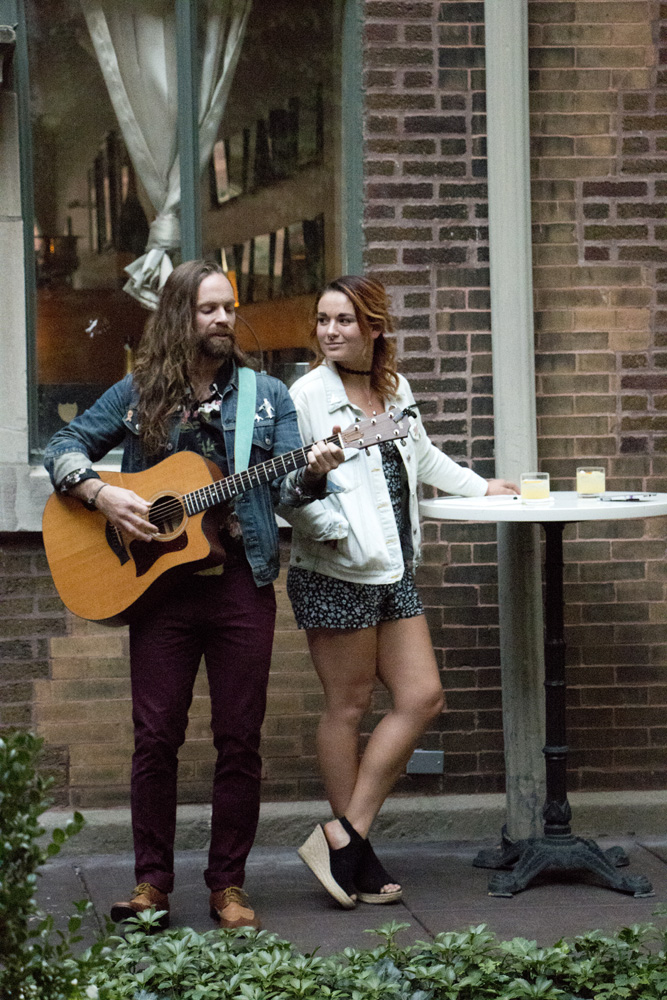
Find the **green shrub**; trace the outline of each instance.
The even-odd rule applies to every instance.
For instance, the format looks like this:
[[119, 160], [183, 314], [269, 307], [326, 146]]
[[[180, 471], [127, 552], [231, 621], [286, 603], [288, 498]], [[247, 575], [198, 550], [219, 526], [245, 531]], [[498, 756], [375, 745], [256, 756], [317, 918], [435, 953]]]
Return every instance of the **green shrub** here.
[[355, 1000], [583, 1000], [658, 1000], [667, 996], [667, 967], [665, 961], [666, 934], [653, 925], [633, 926], [607, 938], [598, 930], [544, 949], [522, 938], [502, 943], [482, 925], [460, 933], [441, 933], [434, 940], [401, 947], [395, 939], [407, 925], [393, 922], [373, 932], [383, 940], [377, 948], [362, 950], [348, 948], [339, 956], [300, 955], [289, 943], [265, 931], [216, 931], [200, 934], [186, 928], [149, 935], [156, 916], [147, 912], [133, 921], [135, 928], [108, 953], [103, 965], [91, 974], [99, 1000]]
[[[48, 783], [35, 770], [41, 742], [26, 732], [0, 738], [0, 1000], [360, 1000], [663, 1000], [667, 995], [667, 932], [653, 924], [635, 925], [609, 937], [596, 930], [545, 949], [522, 938], [501, 942], [482, 925], [460, 933], [441, 933], [433, 940], [402, 947], [396, 938], [409, 925], [393, 922], [372, 932], [382, 940], [378, 947], [347, 950], [332, 957], [299, 954], [290, 943], [262, 930], [211, 931], [202, 935], [187, 927], [153, 934], [159, 915], [151, 910], [132, 920], [126, 937], [101, 938], [81, 955], [73, 951], [87, 903], [78, 904], [65, 933], [54, 930], [52, 918], [39, 912], [33, 897], [38, 867], [58, 852], [66, 839], [80, 829], [84, 819], [77, 813], [64, 830], [55, 830], [48, 845], [39, 846], [41, 812], [46, 808]], [[667, 916], [664, 906], [658, 915]]]
[[40, 846], [38, 839], [44, 832], [39, 823], [39, 816], [50, 803], [46, 793], [51, 782], [38, 773], [36, 767], [42, 741], [29, 732], [13, 732], [0, 737], [0, 997], [4, 1000], [26, 1000], [33, 997], [43, 1000], [65, 1000], [80, 996], [78, 984], [86, 979], [102, 948], [102, 942], [86, 956], [85, 961], [73, 955], [72, 946], [81, 940], [78, 933], [88, 903], [75, 904], [76, 911], [69, 920], [67, 932], [55, 931], [52, 918], [39, 912], [34, 897], [38, 867], [59, 852], [62, 844], [83, 827], [83, 817], [77, 813], [64, 829], [55, 829], [48, 845]]

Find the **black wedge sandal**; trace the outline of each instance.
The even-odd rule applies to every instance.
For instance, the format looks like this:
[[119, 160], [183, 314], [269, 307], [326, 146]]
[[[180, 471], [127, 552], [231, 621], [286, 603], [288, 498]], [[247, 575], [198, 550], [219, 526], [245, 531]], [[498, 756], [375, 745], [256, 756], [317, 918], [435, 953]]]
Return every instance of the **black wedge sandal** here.
[[391, 877], [377, 857], [368, 838], [362, 838], [345, 817], [341, 817], [339, 821], [351, 838], [351, 843], [357, 843], [360, 847], [361, 852], [358, 866], [354, 876], [354, 884], [356, 888], [358, 900], [369, 904], [380, 905], [399, 901], [403, 897], [402, 889], [394, 890], [390, 892], [380, 892], [383, 886], [389, 884], [397, 884], [395, 879]]
[[[349, 844], [339, 849], [331, 849], [322, 826], [318, 824], [314, 831], [298, 850], [298, 854], [328, 892], [343, 908], [350, 909], [356, 905], [357, 896], [354, 884], [354, 875], [357, 870], [363, 845], [358, 843], [352, 836]], [[355, 832], [357, 839], [362, 840]]]

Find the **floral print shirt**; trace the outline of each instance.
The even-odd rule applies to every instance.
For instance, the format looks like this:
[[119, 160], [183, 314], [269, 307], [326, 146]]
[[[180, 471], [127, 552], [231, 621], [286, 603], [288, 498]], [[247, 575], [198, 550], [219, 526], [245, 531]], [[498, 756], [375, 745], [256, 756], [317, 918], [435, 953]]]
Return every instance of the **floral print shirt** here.
[[[209, 395], [201, 401], [196, 400], [192, 394], [182, 409], [179, 428], [179, 450], [189, 450], [200, 454], [218, 466], [225, 477], [229, 472], [221, 419], [221, 393], [227, 384], [229, 375], [229, 367], [225, 366], [219, 371], [215, 381], [209, 387]], [[216, 508], [219, 517], [218, 526], [219, 535], [227, 556], [227, 565], [241, 557], [244, 551], [241, 524], [232, 505], [222, 505]]]

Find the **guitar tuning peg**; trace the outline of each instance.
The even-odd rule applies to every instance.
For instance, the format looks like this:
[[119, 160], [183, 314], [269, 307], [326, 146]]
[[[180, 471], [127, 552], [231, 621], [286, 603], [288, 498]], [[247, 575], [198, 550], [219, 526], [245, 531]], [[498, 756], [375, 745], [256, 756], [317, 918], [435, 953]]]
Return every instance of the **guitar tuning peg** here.
[[399, 440], [399, 444], [404, 448], [406, 447], [406, 441], [403, 437]]
[[365, 448], [366, 455], [370, 457], [370, 452], [369, 448]]

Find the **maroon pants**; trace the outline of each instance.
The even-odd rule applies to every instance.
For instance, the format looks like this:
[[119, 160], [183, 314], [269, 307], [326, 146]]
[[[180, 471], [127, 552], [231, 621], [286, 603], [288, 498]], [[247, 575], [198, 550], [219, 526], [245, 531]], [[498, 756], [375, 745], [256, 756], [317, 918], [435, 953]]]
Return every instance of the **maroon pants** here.
[[132, 767], [131, 802], [137, 884], [146, 881], [168, 894], [174, 887], [173, 861], [177, 795], [177, 751], [184, 741], [194, 683], [202, 655], [206, 664], [212, 707], [211, 727], [217, 755], [212, 794], [212, 824], [208, 866], [204, 878], [211, 891], [243, 885], [245, 862], [255, 836], [259, 812], [261, 761], [259, 754], [260, 731], [264, 715], [275, 620], [275, 599], [273, 586], [256, 587], [246, 561], [220, 576], [191, 576], [169, 594], [167, 598], [129, 628], [135, 748]]

